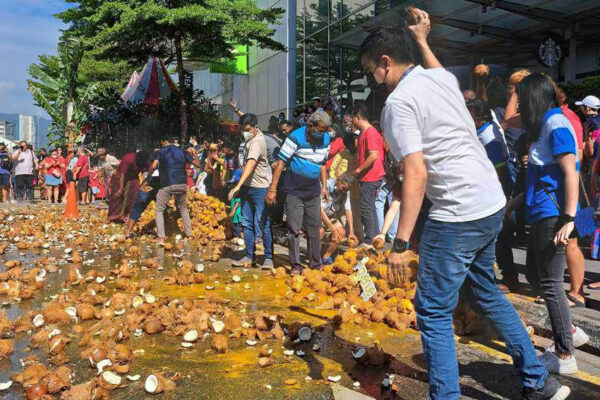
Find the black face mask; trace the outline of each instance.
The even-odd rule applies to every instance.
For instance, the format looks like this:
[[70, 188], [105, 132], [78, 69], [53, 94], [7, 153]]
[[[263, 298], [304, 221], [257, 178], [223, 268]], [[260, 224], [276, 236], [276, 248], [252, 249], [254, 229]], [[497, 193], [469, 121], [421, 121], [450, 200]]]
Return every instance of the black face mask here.
[[385, 82], [385, 80], [381, 83], [377, 83], [372, 73], [368, 74], [367, 75], [367, 82], [370, 89], [376, 93], [385, 94], [387, 93], [387, 86]]

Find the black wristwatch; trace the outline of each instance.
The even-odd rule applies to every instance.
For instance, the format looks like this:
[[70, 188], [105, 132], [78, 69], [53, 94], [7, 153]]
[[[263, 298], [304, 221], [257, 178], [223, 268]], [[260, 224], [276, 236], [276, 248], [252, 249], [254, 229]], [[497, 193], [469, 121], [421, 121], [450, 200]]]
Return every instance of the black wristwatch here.
[[407, 242], [401, 239], [397, 238], [396, 237], [393, 242], [392, 250], [391, 251], [395, 253], [402, 253], [408, 250], [409, 248], [409, 242]]
[[574, 217], [570, 215], [566, 214], [561, 214], [559, 218], [560, 224], [558, 224], [562, 226], [564, 225], [571, 222], [574, 222]]

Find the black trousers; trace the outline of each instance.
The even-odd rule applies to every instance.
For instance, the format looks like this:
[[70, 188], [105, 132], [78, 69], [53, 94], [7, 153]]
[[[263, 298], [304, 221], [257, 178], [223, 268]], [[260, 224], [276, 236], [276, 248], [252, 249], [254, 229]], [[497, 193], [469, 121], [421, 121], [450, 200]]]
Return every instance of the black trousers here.
[[16, 175], [15, 180], [16, 178], [16, 183], [18, 190], [14, 190], [18, 197], [17, 200], [26, 200], [33, 201], [34, 198], [33, 183], [34, 176], [31, 174], [26, 175]]

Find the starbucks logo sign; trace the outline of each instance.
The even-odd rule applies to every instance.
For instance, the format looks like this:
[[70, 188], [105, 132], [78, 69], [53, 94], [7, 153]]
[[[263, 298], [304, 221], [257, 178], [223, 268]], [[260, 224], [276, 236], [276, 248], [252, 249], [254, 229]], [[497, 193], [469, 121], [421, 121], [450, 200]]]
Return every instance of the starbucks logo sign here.
[[563, 55], [563, 46], [561, 41], [558, 35], [552, 34], [543, 39], [538, 46], [538, 59], [541, 64], [547, 67], [554, 67], [558, 65], [562, 61]]

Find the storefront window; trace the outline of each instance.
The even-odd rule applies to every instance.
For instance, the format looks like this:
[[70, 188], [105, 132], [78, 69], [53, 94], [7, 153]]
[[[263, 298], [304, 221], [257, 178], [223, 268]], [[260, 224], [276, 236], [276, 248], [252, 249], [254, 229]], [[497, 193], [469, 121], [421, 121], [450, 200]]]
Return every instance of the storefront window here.
[[330, 0], [305, 0], [305, 25], [306, 29], [305, 36], [308, 36], [322, 29], [327, 27], [331, 11], [330, 6]]
[[305, 4], [305, 0], [297, 0], [296, 9], [296, 32], [297, 40], [300, 41], [304, 36], [304, 25], [305, 21], [304, 18], [305, 14], [304, 10]]
[[297, 86], [296, 101], [298, 105], [311, 103], [314, 97], [323, 97], [330, 95], [338, 99], [346, 111], [360, 103], [366, 103], [369, 108], [376, 108], [376, 103], [380, 103], [379, 95], [374, 94], [369, 87], [356, 50], [335, 46], [332, 42], [336, 37], [360, 27], [370, 19], [399, 5], [406, 3], [406, 0], [297, 0]]

